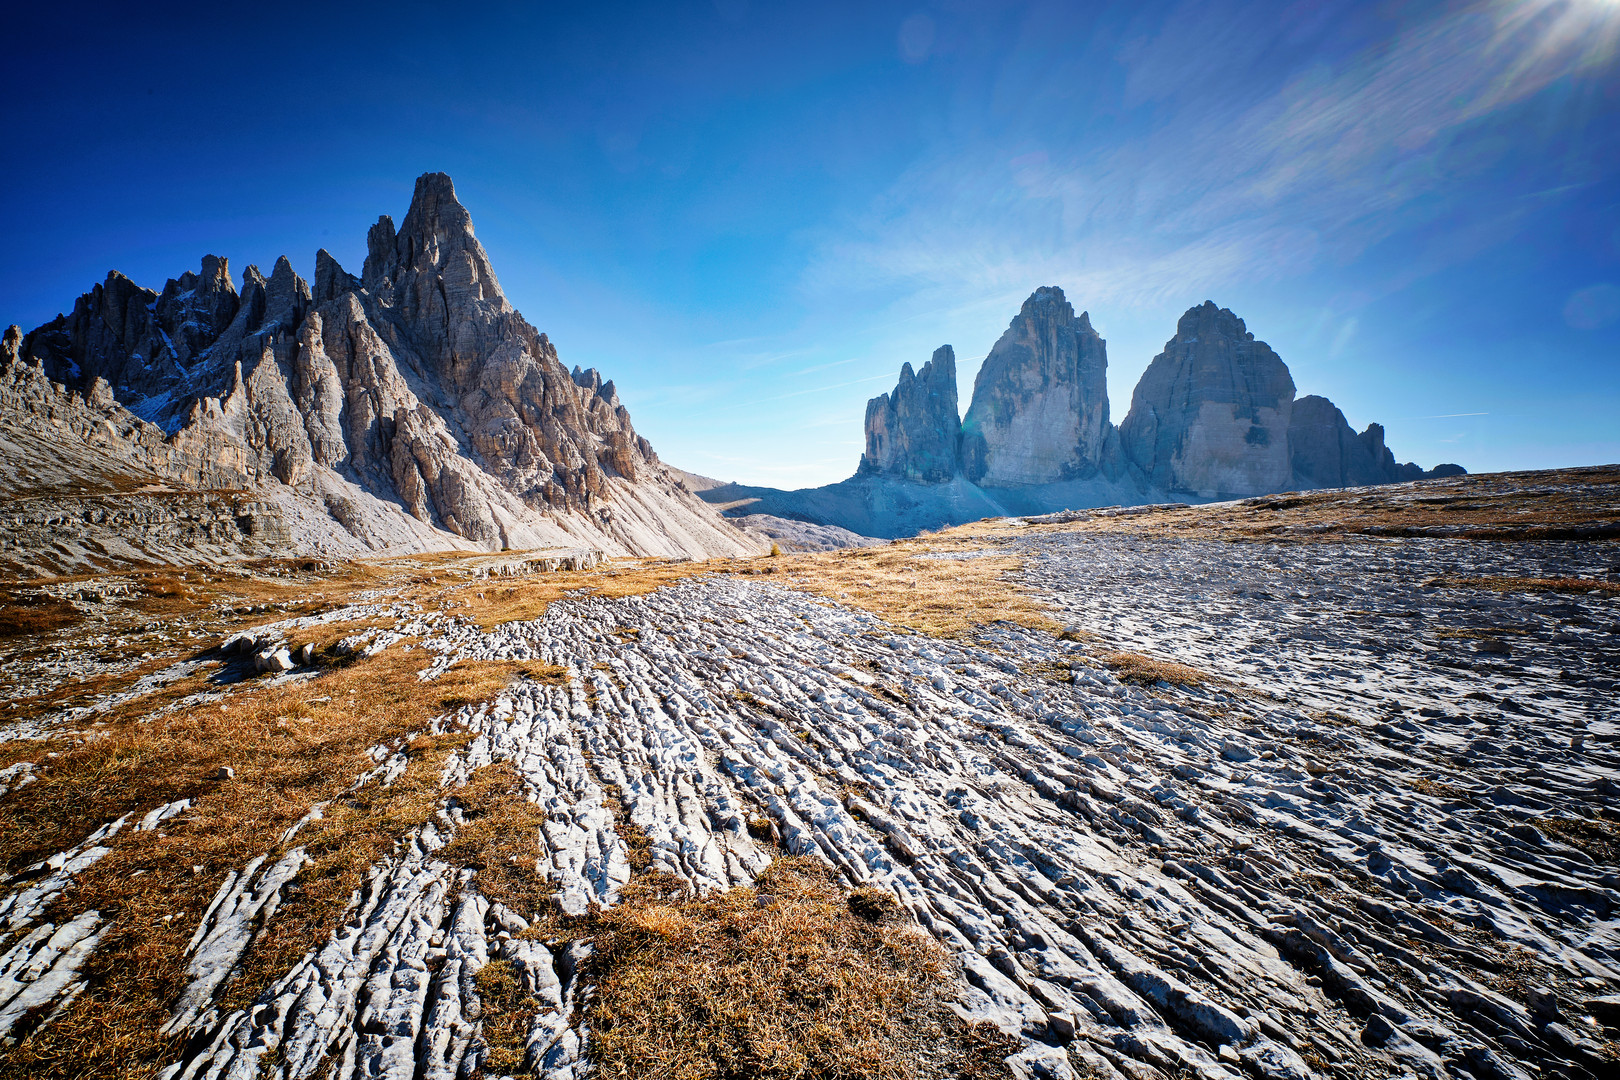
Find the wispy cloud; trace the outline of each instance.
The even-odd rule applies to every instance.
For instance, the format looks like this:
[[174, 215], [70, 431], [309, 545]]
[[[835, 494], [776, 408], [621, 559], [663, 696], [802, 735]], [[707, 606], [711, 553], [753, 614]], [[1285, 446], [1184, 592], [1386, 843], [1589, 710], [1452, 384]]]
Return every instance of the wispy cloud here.
[[1487, 416], [1490, 412], [1466, 412], [1468, 413], [1442, 414], [1427, 416], [1423, 416], [1396, 418], [1398, 422], [1457, 418]]
[[805, 355], [811, 351], [808, 347], [783, 351], [769, 351], [743, 355], [737, 359], [737, 366], [742, 370], [753, 370]]
[[1300, 27], [1280, 25], [1267, 38], [1265, 18], [1243, 19], [1223, 10], [1220, 24], [1245, 28], [1241, 36], [1207, 25], [1196, 3], [1162, 21], [1169, 31], [1124, 49], [1128, 106], [1181, 97], [1156, 126], [1133, 128], [1110, 143], [1070, 144], [1068, 131], [1035, 138], [1020, 130], [1015, 145], [965, 158], [954, 149], [917, 162], [872, 209], [869, 217], [825, 237], [805, 274], [805, 288], [814, 295], [892, 289], [907, 307], [935, 307], [967, 298], [1017, 302], [1036, 283], [1061, 282], [1077, 303], [1155, 307], [1230, 283], [1300, 276], [1324, 260], [1345, 261], [1411, 224], [1411, 217], [1490, 160], [1447, 152], [1449, 135], [1524, 100], [1553, 81], [1613, 60], [1620, 35], [1620, 7], [1586, 0], [1478, 0], [1444, 7], [1333, 63], [1316, 63], [1255, 97], [1218, 93], [1187, 101], [1202, 77], [1195, 57], [1220, 54], [1227, 38], [1243, 57], [1275, 54]]
[[813, 366], [789, 373], [792, 376], [801, 376], [859, 362], [865, 358], [862, 357], [852, 357], [847, 359]]
[[889, 373], [799, 390], [738, 403], [731, 408], [740, 409], [804, 396], [882, 380], [891, 380], [895, 377]]
[[1334, 337], [1327, 353], [1329, 360], [1336, 359], [1342, 354], [1354, 336], [1358, 326], [1358, 320], [1353, 316], [1346, 319]]

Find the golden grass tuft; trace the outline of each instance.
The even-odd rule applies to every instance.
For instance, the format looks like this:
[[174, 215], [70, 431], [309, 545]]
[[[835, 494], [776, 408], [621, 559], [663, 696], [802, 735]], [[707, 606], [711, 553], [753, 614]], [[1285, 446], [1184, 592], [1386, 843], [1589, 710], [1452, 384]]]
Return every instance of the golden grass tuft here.
[[[738, 888], [702, 900], [630, 902], [593, 916], [595, 948], [587, 971], [597, 985], [587, 1013], [595, 1062], [604, 1080], [648, 1077], [687, 1080], [794, 1077], [806, 1080], [928, 1080], [941, 1076], [986, 1077], [1010, 1075], [1002, 1060], [1017, 1043], [986, 1026], [966, 1026], [941, 998], [952, 980], [948, 961], [937, 943], [867, 893], [846, 894], [834, 870], [811, 858], [786, 858], [773, 863], [752, 888]], [[851, 910], [862, 903], [879, 914], [876, 919]]]
[[975, 539], [950, 539], [937, 535], [880, 546], [783, 557], [786, 584], [862, 609], [895, 624], [938, 637], [962, 637], [983, 626], [1000, 621], [1056, 633], [1064, 628], [1033, 595], [1016, 581], [1023, 564], [1016, 557], [994, 554], [962, 559], [922, 558], [926, 552], [972, 552], [989, 546]]
[[1407, 779], [1408, 786], [1421, 793], [1437, 799], [1458, 800], [1469, 798], [1470, 794], [1467, 790], [1450, 784], [1424, 777], [1412, 777]]
[[1109, 668], [1121, 681], [1141, 686], [1152, 686], [1161, 681], [1175, 685], [1196, 686], [1212, 681], [1213, 677], [1204, 672], [1189, 666], [1134, 652], [1114, 652], [1100, 655], [1097, 659]]
[[0, 596], [0, 639], [8, 638], [41, 636], [75, 625], [83, 620], [83, 616], [71, 603], [48, 595], [33, 595], [22, 593], [9, 592]]
[[450, 842], [436, 856], [454, 867], [470, 867], [476, 871], [475, 886], [486, 897], [533, 921], [549, 903], [553, 889], [537, 874], [538, 833], [546, 818], [539, 805], [528, 798], [526, 788], [514, 765], [500, 761], [477, 771], [467, 785], [450, 793], [466, 819]]
[[1599, 865], [1620, 865], [1620, 813], [1599, 811], [1603, 816], [1581, 819], [1546, 816], [1536, 819], [1535, 826], [1553, 839], [1579, 849], [1595, 859]]
[[1586, 593], [1594, 591], [1620, 595], [1620, 582], [1572, 577], [1547, 578], [1498, 576], [1494, 577], [1455, 577], [1443, 576], [1429, 579], [1423, 583], [1425, 587], [1470, 588], [1499, 592], [1531, 592]]
[[525, 1042], [530, 1019], [541, 1009], [541, 1003], [524, 990], [515, 965], [505, 959], [494, 959], [481, 968], [474, 978], [482, 1008], [480, 1015], [485, 1050], [482, 1073], [487, 1076], [520, 1074], [525, 1063], [526, 1047]]
[[615, 560], [587, 571], [554, 573], [510, 580], [494, 579], [456, 588], [454, 595], [461, 607], [456, 611], [488, 631], [507, 623], [541, 618], [552, 603], [578, 593], [613, 599], [649, 593], [660, 587], [724, 567], [726, 560], [699, 562], [656, 559]]

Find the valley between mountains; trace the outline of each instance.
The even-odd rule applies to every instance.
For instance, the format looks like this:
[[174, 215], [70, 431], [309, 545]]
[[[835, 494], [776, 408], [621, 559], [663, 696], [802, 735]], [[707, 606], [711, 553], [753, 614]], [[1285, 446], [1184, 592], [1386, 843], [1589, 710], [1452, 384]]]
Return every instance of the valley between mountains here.
[[984, 520], [911, 539], [821, 553], [694, 560], [431, 551], [374, 559], [256, 559], [13, 579], [0, 606], [0, 677], [9, 698], [0, 730], [0, 1073], [19, 1076], [277, 1077], [674, 1076], [1245, 1078], [1598, 1078], [1620, 1068], [1620, 554], [1620, 470], [1436, 478], [1193, 506], [1120, 507]]

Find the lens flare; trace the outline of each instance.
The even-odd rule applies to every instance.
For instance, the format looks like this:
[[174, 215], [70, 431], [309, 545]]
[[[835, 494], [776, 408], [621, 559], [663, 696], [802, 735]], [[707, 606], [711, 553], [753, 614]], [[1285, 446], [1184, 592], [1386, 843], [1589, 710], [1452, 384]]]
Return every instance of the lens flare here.
[[1539, 86], [1567, 72], [1597, 69], [1612, 64], [1620, 47], [1620, 0], [1507, 0], [1497, 5], [1497, 30], [1495, 46], [1519, 54], [1504, 75], [1507, 97], [1519, 96], [1511, 89], [1517, 85]]

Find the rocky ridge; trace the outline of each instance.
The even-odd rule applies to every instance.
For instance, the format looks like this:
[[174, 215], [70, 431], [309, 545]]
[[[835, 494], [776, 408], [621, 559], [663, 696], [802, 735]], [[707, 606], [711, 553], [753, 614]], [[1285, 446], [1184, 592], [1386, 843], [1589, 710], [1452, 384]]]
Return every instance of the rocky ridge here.
[[958, 412], [954, 351], [948, 344], [938, 349], [917, 375], [908, 363], [903, 365], [895, 390], [869, 400], [865, 423], [866, 448], [857, 472], [893, 475], [925, 483], [949, 480], [957, 472]]
[[1464, 474], [1459, 465], [1441, 465], [1426, 471], [1413, 463], [1397, 464], [1393, 454], [1385, 445], [1383, 426], [1372, 422], [1362, 433], [1354, 433], [1339, 409], [1324, 397], [1310, 395], [1295, 400], [1288, 432], [1288, 441], [1292, 472], [1297, 483], [1308, 488], [1352, 487]]
[[[508, 303], [448, 176], [428, 173], [418, 179], [409, 211], [398, 229], [386, 214], [370, 230], [363, 274], [356, 280], [324, 250], [317, 253], [313, 288], [282, 256], [268, 279], [250, 265], [236, 290], [225, 259], [214, 256], [154, 293], [114, 271], [64, 315], [25, 335], [12, 327], [0, 352], [6, 431], [26, 429], [39, 417], [73, 411], [135, 480], [183, 487], [250, 489], [283, 506], [296, 547], [338, 554], [462, 547], [493, 549], [589, 544], [618, 554], [739, 554], [758, 546], [684, 490], [635, 431], [613, 385], [593, 370], [564, 369], [554, 346]], [[38, 467], [26, 453], [12, 471]]]

